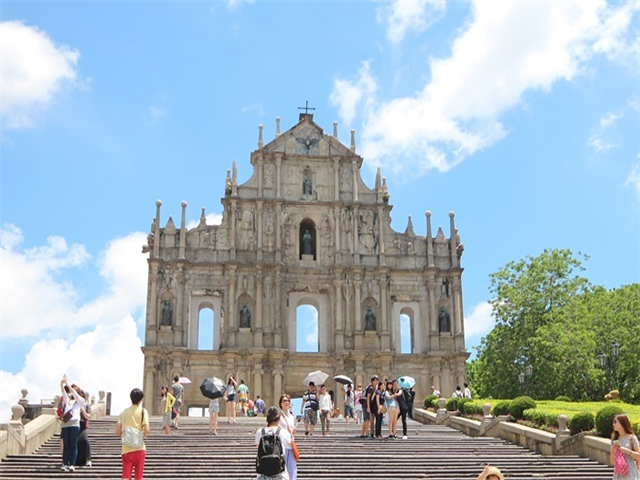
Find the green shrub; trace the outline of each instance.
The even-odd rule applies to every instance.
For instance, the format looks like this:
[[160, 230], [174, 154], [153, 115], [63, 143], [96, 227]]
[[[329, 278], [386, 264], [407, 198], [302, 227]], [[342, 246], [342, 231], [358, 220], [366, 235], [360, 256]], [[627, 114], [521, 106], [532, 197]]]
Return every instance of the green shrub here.
[[511, 400], [505, 400], [497, 402], [494, 406], [493, 404], [491, 411], [492, 415], [497, 416], [504, 415], [508, 415], [511, 404]]
[[571, 402], [571, 400], [568, 396], [562, 395], [561, 395], [557, 397], [556, 396], [555, 401], [564, 402]]
[[639, 435], [640, 433], [640, 421], [636, 421], [631, 423], [632, 428], [636, 435]]
[[446, 400], [446, 410], [449, 411], [456, 411], [457, 409], [458, 398], [450, 398]]
[[472, 399], [470, 398], [458, 398], [457, 401], [457, 409], [461, 414], [465, 413], [464, 409], [464, 405], [467, 403], [472, 401]]
[[435, 405], [433, 405], [434, 400], [437, 401], [438, 397], [435, 395], [428, 395], [424, 400], [424, 408], [426, 409], [431, 408]]
[[610, 438], [612, 433], [612, 424], [613, 420], [616, 415], [624, 413], [622, 409], [615, 405], [608, 405], [597, 412], [595, 417], [595, 421], [596, 431], [598, 436], [606, 438]]
[[484, 404], [484, 402], [479, 402], [471, 400], [472, 401], [468, 401], [463, 404], [464, 413], [468, 415], [474, 415], [481, 414], [483, 413], [482, 408]]
[[520, 396], [512, 400], [509, 409], [509, 415], [515, 419], [519, 420], [523, 418], [523, 414], [525, 410], [530, 409], [535, 409], [536, 403], [531, 397], [525, 396]]
[[570, 420], [568, 425], [572, 435], [585, 431], [590, 431], [594, 428], [595, 424], [595, 418], [593, 414], [589, 412], [579, 412], [572, 416]]

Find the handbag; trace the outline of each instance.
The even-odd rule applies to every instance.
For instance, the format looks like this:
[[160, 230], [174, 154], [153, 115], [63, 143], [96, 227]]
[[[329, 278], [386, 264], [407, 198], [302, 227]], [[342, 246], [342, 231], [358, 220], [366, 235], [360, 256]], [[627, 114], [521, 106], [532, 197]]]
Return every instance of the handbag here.
[[72, 409], [71, 409], [63, 414], [62, 418], [62, 422], [65, 423], [69, 422], [71, 419], [73, 415], [72, 410], [73, 408], [72, 406]]
[[383, 404], [384, 405], [380, 405], [379, 410], [379, 414], [381, 414], [383, 415], [387, 413], [387, 407]]
[[614, 452], [614, 473], [620, 475], [626, 476], [628, 473], [628, 465], [624, 454], [617, 448]]
[[[133, 427], [127, 427], [123, 429], [122, 434], [121, 440], [123, 445], [127, 447], [135, 449], [141, 449], [144, 443], [144, 431], [140, 429]], [[142, 418], [142, 424], [144, 424], [144, 411], [143, 409]], [[122, 412], [122, 423], [124, 423], [124, 412]]]

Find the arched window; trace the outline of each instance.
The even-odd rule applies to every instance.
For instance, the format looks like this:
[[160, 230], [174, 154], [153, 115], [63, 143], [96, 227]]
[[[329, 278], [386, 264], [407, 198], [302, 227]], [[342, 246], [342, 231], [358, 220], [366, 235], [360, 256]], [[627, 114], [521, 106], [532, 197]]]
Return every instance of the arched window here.
[[296, 352], [319, 352], [318, 311], [314, 306], [308, 304], [304, 304], [297, 307], [296, 312]]
[[400, 316], [401, 347], [401, 354], [408, 354], [413, 353], [413, 342], [412, 325], [412, 321], [410, 317], [405, 313], [401, 313]]
[[213, 350], [214, 342], [214, 311], [210, 308], [203, 308], [199, 311], [198, 320], [198, 350]]
[[302, 259], [304, 255], [313, 255], [313, 260], [316, 260], [316, 230], [314, 222], [309, 219], [305, 219], [300, 223], [299, 238], [300, 251], [299, 258]]

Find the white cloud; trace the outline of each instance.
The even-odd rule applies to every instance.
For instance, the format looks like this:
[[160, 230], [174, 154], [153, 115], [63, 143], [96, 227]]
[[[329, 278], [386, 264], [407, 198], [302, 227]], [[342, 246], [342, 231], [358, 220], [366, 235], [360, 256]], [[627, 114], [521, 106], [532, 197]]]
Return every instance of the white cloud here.
[[349, 126], [356, 115], [356, 108], [361, 104], [364, 98], [365, 108], [369, 109], [373, 106], [372, 102], [377, 89], [377, 84], [370, 72], [370, 66], [369, 62], [363, 62], [358, 71], [357, 79], [353, 81], [338, 79], [334, 80], [334, 88], [329, 98], [332, 105], [338, 108], [339, 114], [342, 120]]
[[22, 388], [27, 388], [29, 400], [34, 403], [49, 399], [59, 394], [59, 381], [63, 374], [89, 392], [98, 400], [100, 390], [112, 393], [112, 411], [117, 412], [130, 403], [128, 395], [132, 388], [142, 388], [143, 370], [143, 355], [134, 319], [130, 315], [110, 322], [106, 322], [70, 341], [62, 339], [42, 340], [37, 342], [27, 354], [25, 364], [21, 372], [14, 374], [0, 370], [0, 379], [2, 386], [0, 393], [0, 422], [6, 422], [10, 418], [12, 405], [16, 404]]
[[594, 129], [587, 142], [588, 146], [592, 148], [596, 154], [600, 154], [620, 146], [619, 144], [614, 142], [612, 138], [614, 132], [619, 121], [623, 119], [629, 112], [638, 112], [640, 109], [640, 99], [633, 97], [619, 110], [615, 112], [608, 112], [602, 116], [596, 128]]
[[[220, 225], [223, 217], [222, 214], [216, 213], [210, 213], [205, 215], [207, 225]], [[198, 226], [200, 220], [198, 219], [196, 220], [191, 220], [186, 223], [187, 230], [193, 229]]]
[[166, 116], [166, 109], [164, 108], [153, 105], [151, 105], [148, 110], [147, 117], [148, 115], [148, 123], [152, 124], [156, 123]]
[[403, 39], [407, 32], [412, 31], [420, 33], [428, 29], [431, 25], [444, 16], [446, 8], [446, 2], [443, 0], [396, 0], [389, 5], [378, 10], [378, 22], [386, 24], [387, 30], [387, 37], [392, 44], [399, 44]]
[[[472, 11], [472, 18], [453, 43], [450, 57], [429, 61], [430, 73], [429, 80], [418, 94], [389, 100], [369, 99], [359, 112], [363, 125], [362, 145], [360, 151], [373, 169], [381, 165], [396, 172], [410, 170], [420, 174], [429, 169], [448, 170], [466, 158], [502, 139], [507, 132], [499, 117], [522, 103], [525, 93], [532, 90], [548, 91], [559, 80], [569, 81], [584, 71], [588, 60], [599, 54], [614, 61], [637, 52], [637, 37], [629, 42], [631, 19], [639, 10], [626, 4], [622, 6], [608, 6], [604, 0], [584, 2], [498, 2], [474, 1]], [[335, 79], [332, 97], [345, 118], [353, 119], [353, 99], [365, 95], [358, 81]]]
[[464, 320], [465, 332], [465, 339], [468, 343], [471, 338], [479, 338], [485, 336], [493, 329], [495, 322], [492, 311], [492, 305], [488, 302], [482, 302], [474, 306], [470, 314], [466, 315]]
[[147, 266], [145, 257], [140, 252], [140, 246], [146, 242], [146, 235], [139, 232], [111, 241], [98, 259], [100, 274], [107, 283], [105, 293], [93, 300], [81, 305], [77, 305], [79, 296], [76, 289], [71, 283], [58, 281], [55, 275], [65, 269], [84, 267], [91, 257], [83, 246], [74, 244], [69, 247], [62, 237], [52, 236], [47, 241], [47, 245], [30, 249], [21, 249], [22, 233], [17, 227], [10, 225], [0, 229], [0, 245], [2, 256], [0, 268], [0, 294], [2, 298], [2, 327], [0, 338], [15, 338], [40, 336], [44, 334], [58, 335], [62, 332], [72, 333], [83, 327], [111, 321], [115, 318], [121, 318], [143, 307], [146, 296], [146, 282]]
[[256, 2], [254, 1], [256, 0], [227, 0], [227, 8], [232, 11], [236, 10], [240, 7], [246, 4], [246, 5], [250, 5]]
[[635, 191], [638, 200], [640, 200], [640, 164], [638, 164], [629, 174], [625, 182], [625, 186], [630, 187]]
[[34, 124], [34, 117], [43, 109], [53, 101], [65, 85], [75, 84], [77, 76], [76, 65], [80, 55], [78, 51], [63, 45], [56, 45], [46, 33], [35, 27], [30, 27], [16, 21], [5, 21], [0, 24], [1, 33], [0, 40], [0, 54], [2, 58], [2, 67], [0, 75], [0, 85], [1, 93], [0, 112], [4, 125], [8, 128], [16, 129], [29, 127]]

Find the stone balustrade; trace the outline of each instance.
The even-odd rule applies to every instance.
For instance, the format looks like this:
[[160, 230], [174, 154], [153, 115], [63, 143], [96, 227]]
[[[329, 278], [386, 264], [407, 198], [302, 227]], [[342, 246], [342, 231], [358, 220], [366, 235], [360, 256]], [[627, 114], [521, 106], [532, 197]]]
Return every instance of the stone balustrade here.
[[[5, 424], [0, 424], [0, 460], [5, 459], [8, 455], [23, 454], [31, 454], [52, 437], [60, 431], [60, 422], [56, 416], [56, 410], [60, 400], [60, 396], [55, 396], [53, 404], [32, 406], [27, 399], [28, 389], [22, 389], [22, 398], [11, 408], [12, 412], [11, 420]], [[99, 391], [99, 402], [91, 404], [92, 409], [91, 413], [92, 419], [98, 419], [106, 415], [105, 392]], [[26, 414], [27, 411], [40, 413], [33, 418]]]
[[460, 417], [457, 411], [451, 412], [444, 409], [445, 399], [439, 399], [439, 407], [437, 413], [418, 408], [414, 408], [414, 419], [425, 424], [433, 424], [450, 426], [472, 437], [489, 437], [500, 438], [546, 456], [565, 455], [576, 455], [594, 460], [601, 463], [610, 465], [610, 440], [582, 433], [572, 436], [567, 426], [568, 420], [566, 415], [558, 415], [558, 431], [554, 434], [508, 421], [508, 416], [493, 417], [490, 413], [491, 405], [486, 403], [483, 407], [484, 416], [481, 421]]

